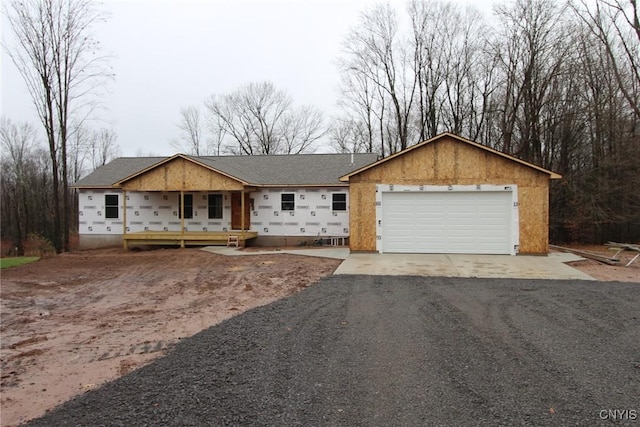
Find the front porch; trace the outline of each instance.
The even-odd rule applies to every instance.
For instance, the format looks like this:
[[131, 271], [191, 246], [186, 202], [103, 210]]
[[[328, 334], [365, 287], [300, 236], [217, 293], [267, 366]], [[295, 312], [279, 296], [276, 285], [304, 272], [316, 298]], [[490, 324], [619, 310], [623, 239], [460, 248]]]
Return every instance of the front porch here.
[[227, 232], [209, 231], [153, 231], [131, 232], [123, 235], [123, 239], [124, 249], [127, 250], [130, 246], [141, 245], [179, 245], [180, 247], [191, 246], [222, 246], [226, 245], [230, 236], [238, 236], [239, 246], [245, 246], [246, 241], [258, 237], [258, 233], [254, 231], [240, 230], [225, 231]]

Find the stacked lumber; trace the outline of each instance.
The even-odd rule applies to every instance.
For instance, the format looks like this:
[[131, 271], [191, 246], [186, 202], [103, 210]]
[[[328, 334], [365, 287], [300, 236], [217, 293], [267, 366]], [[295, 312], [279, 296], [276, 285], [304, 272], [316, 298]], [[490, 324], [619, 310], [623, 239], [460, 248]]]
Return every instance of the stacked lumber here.
[[608, 257], [604, 255], [588, 251], [579, 250], [571, 248], [553, 245], [548, 245], [553, 249], [563, 252], [567, 252], [575, 254], [581, 256], [585, 258], [592, 259], [596, 261], [610, 265], [619, 265], [620, 260], [613, 257]]

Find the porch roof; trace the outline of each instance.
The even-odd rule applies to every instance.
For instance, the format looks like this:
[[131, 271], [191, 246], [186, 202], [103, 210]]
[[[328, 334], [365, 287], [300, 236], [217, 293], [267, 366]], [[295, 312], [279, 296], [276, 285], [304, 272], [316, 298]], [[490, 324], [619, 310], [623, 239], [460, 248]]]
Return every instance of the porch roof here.
[[[334, 185], [341, 184], [339, 178], [365, 166], [377, 160], [377, 155], [369, 153], [363, 154], [308, 154], [286, 155], [242, 156], [198, 156], [178, 155], [215, 170], [253, 186], [301, 186]], [[142, 171], [153, 169], [155, 165], [161, 164], [171, 157], [122, 157], [112, 161], [75, 183], [74, 187], [81, 188], [112, 188], [117, 187], [117, 183]]]

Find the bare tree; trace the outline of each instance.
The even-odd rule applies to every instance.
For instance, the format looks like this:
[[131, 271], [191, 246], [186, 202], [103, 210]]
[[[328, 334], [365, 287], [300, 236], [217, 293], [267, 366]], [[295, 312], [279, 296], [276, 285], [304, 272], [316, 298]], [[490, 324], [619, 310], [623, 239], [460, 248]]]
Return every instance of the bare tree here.
[[100, 167], [105, 165], [120, 155], [121, 151], [119, 146], [117, 143], [117, 136], [114, 130], [110, 128], [102, 128], [96, 131], [95, 130], [90, 146], [90, 157], [92, 161], [92, 170], [95, 170]]
[[303, 106], [288, 112], [283, 118], [281, 128], [282, 141], [284, 146], [284, 151], [289, 154], [299, 154], [305, 152], [310, 152], [313, 143], [325, 135], [326, 131], [324, 129], [322, 112], [314, 107], [307, 106]]
[[350, 119], [338, 118], [334, 118], [329, 132], [330, 144], [338, 153], [359, 153], [366, 152], [370, 153], [375, 152], [370, 144], [371, 140], [371, 133], [369, 128], [362, 122]]
[[[338, 105], [342, 111], [343, 117], [336, 119], [332, 128], [332, 138], [342, 152], [344, 148], [349, 146], [358, 151], [363, 150], [370, 153], [377, 152], [382, 143], [377, 141], [377, 132], [376, 127], [377, 115], [374, 111], [378, 106], [377, 93], [371, 80], [362, 72], [363, 68], [350, 65], [348, 60], [341, 64], [343, 68], [341, 77], [342, 81], [341, 85], [342, 95], [338, 100]], [[353, 125], [358, 128], [360, 132], [352, 132]]]
[[640, 18], [637, 0], [629, 0], [623, 3], [621, 0], [597, 1], [592, 5], [584, 0], [571, 1], [570, 5], [578, 17], [582, 20], [604, 48], [605, 52], [611, 63], [611, 68], [620, 89], [636, 117], [640, 120], [640, 98], [638, 97], [640, 85]]
[[[571, 9], [579, 27], [574, 44], [577, 56], [572, 77], [577, 86], [570, 108], [573, 114], [564, 116], [561, 122], [565, 125], [575, 117], [582, 124], [575, 142], [561, 152], [558, 170], [566, 176], [552, 195], [553, 220], [559, 235], [566, 240], [596, 241], [637, 239], [640, 233], [640, 198], [636, 190], [640, 184], [640, 177], [637, 173], [640, 156], [640, 120], [636, 112], [637, 103], [628, 100], [640, 99], [640, 85], [634, 83], [636, 71], [625, 60], [629, 46], [638, 49], [637, 32], [629, 28], [626, 42], [615, 41], [619, 33], [610, 20], [615, 16], [620, 19], [621, 15], [612, 13], [621, 4], [617, 2], [598, 2], [590, 12], [573, 3]], [[625, 25], [626, 19], [614, 25]]]
[[196, 156], [207, 154], [208, 148], [206, 145], [205, 127], [198, 107], [194, 106], [180, 108], [180, 120], [177, 126], [181, 131], [179, 139], [171, 142], [172, 146], [177, 149]]
[[484, 47], [488, 42], [489, 31], [478, 11], [473, 8], [461, 9], [454, 4], [435, 0], [412, 1], [409, 5], [408, 11], [412, 28], [413, 61], [418, 87], [418, 110], [414, 115], [421, 141], [443, 131], [447, 131], [466, 136], [475, 140], [479, 138], [485, 125], [486, 102], [493, 90], [493, 76], [494, 64], [490, 55]]
[[[455, 32], [457, 25], [454, 19], [454, 10], [451, 4], [432, 0], [430, 1], [414, 1], [409, 4], [408, 11], [411, 20], [412, 30], [412, 43], [414, 52], [413, 65], [415, 70], [418, 87], [418, 109], [414, 120], [418, 127], [419, 139], [424, 140], [434, 136], [441, 131], [441, 114], [443, 102], [442, 96], [444, 89], [446, 73], [445, 69], [447, 46], [446, 33]], [[455, 27], [449, 29], [449, 25]]]
[[501, 43], [497, 47], [497, 54], [502, 81], [502, 107], [500, 112], [501, 150], [516, 155], [525, 160], [547, 167], [552, 167], [553, 138], [548, 118], [556, 104], [562, 102], [562, 84], [570, 74], [571, 32], [573, 28], [558, 4], [551, 0], [516, 0], [513, 4], [497, 6], [496, 11], [499, 19]]
[[207, 120], [207, 128], [211, 136], [207, 141], [207, 154], [212, 155], [220, 156], [222, 152], [227, 134], [226, 128], [222, 119], [218, 116], [210, 114]]
[[218, 137], [229, 141], [223, 144], [228, 152], [247, 155], [266, 154], [293, 154], [309, 151], [313, 143], [324, 134], [321, 112], [309, 107], [294, 108], [292, 100], [286, 92], [279, 90], [270, 82], [251, 83], [228, 94], [211, 97], [206, 106], [210, 115], [209, 122], [217, 132]]
[[106, 164], [120, 155], [121, 151], [117, 141], [117, 136], [114, 130], [110, 128], [103, 128], [96, 130], [91, 130], [83, 126], [76, 127], [69, 140], [70, 153], [68, 162], [70, 166], [70, 173], [69, 180], [74, 183], [87, 174]]
[[[437, 0], [415, 0], [408, 4], [407, 17], [401, 17], [388, 5], [381, 5], [363, 12], [360, 23], [345, 39], [345, 53], [338, 59], [342, 78], [340, 106], [344, 113], [339, 122], [355, 122], [369, 132], [369, 151], [376, 151], [384, 157], [408, 146], [444, 131], [449, 131], [473, 138], [481, 137], [486, 127], [488, 101], [495, 88], [493, 77], [495, 64], [490, 53], [485, 49], [487, 29], [479, 13], [473, 8], [463, 10], [453, 4]], [[410, 27], [400, 25], [401, 22], [410, 22]]]
[[32, 148], [35, 144], [35, 130], [28, 124], [17, 125], [3, 117], [0, 123], [0, 142], [2, 149], [2, 173], [3, 199], [3, 219], [7, 217], [13, 218], [12, 229], [3, 228], [4, 236], [12, 236], [19, 255], [24, 253], [24, 242], [26, 238], [28, 220], [31, 213], [25, 203], [26, 194], [29, 190], [27, 179], [27, 162]]
[[69, 175], [68, 180], [71, 182], [77, 182], [87, 171], [87, 163], [91, 161], [90, 156], [90, 148], [96, 135], [84, 126], [76, 126], [74, 130], [68, 138], [68, 159], [67, 159]]
[[28, 235], [34, 233], [49, 239], [52, 235], [51, 224], [51, 217], [56, 213], [52, 210], [51, 201], [51, 193], [50, 168], [48, 164], [46, 152], [38, 147], [35, 129], [27, 123], [16, 124], [3, 117], [0, 121], [0, 145], [2, 149], [0, 157], [2, 163], [1, 174], [1, 192], [0, 215], [3, 240], [12, 240], [17, 250], [18, 255], [24, 254], [24, 243]]
[[90, 104], [91, 95], [106, 75], [101, 65], [104, 58], [97, 55], [98, 44], [91, 35], [91, 27], [103, 18], [101, 13], [96, 10], [90, 0], [15, 0], [8, 3], [5, 13], [15, 36], [16, 44], [8, 49], [8, 53], [26, 83], [38, 115], [46, 133], [52, 167], [53, 190], [56, 215], [54, 222], [54, 243], [58, 251], [69, 249], [69, 234], [70, 204], [68, 194], [68, 144], [71, 116]]
[[399, 33], [397, 12], [388, 5], [379, 5], [362, 13], [359, 26], [351, 31], [344, 43], [345, 53], [341, 61], [341, 71], [348, 76], [344, 80], [352, 88], [366, 88], [366, 92], [358, 94], [354, 97], [360, 105], [371, 109], [378, 119], [380, 126], [380, 151], [391, 153], [405, 148], [413, 141], [410, 135], [411, 129], [409, 125], [417, 82], [414, 72], [407, 60], [411, 56], [404, 47], [406, 43]]

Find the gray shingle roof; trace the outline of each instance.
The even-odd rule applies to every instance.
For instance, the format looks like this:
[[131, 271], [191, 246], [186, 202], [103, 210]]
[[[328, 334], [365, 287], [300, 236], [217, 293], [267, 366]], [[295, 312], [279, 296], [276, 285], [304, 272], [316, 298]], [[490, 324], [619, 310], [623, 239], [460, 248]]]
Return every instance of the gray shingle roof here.
[[114, 160], [105, 165], [100, 167], [85, 177], [76, 182], [74, 186], [85, 188], [99, 188], [110, 187], [115, 183], [124, 178], [136, 172], [151, 166], [154, 164], [166, 159], [166, 157], [122, 157]]
[[[340, 184], [339, 178], [349, 173], [365, 166], [377, 160], [377, 154], [353, 154], [353, 164], [351, 160], [351, 154], [308, 154], [286, 155], [250, 156], [185, 156], [247, 183], [258, 186], [289, 185], [303, 186], [308, 185], [331, 185]], [[78, 181], [74, 186], [80, 188], [101, 188], [110, 187], [117, 182], [155, 164], [167, 159], [168, 157], [123, 157], [114, 160]]]

